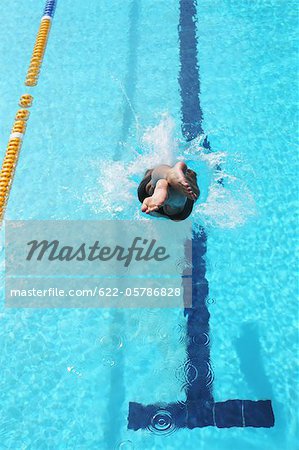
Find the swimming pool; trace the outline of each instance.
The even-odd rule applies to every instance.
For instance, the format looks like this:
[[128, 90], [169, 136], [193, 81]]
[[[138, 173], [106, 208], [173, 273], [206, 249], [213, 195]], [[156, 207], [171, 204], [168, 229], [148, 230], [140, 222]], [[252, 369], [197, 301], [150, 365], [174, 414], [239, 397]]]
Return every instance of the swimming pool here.
[[[297, 317], [294, 238], [297, 222], [291, 210], [297, 198], [296, 165], [296, 83], [291, 68], [296, 67], [296, 2], [270, 1], [197, 1], [198, 66], [200, 82], [200, 106], [205, 120], [200, 123], [198, 103], [193, 103], [197, 74], [190, 69], [182, 75], [182, 17], [193, 5], [191, 1], [143, 1], [103, 2], [67, 0], [58, 3], [39, 83], [34, 92], [34, 103], [6, 214], [8, 219], [142, 219], [134, 192], [143, 170], [159, 158], [164, 161], [182, 157], [200, 172], [202, 196], [194, 215], [194, 222], [203, 225], [207, 238], [207, 248], [204, 256], [209, 292], [207, 307], [210, 314], [207, 342], [211, 355], [210, 382], [216, 402], [231, 399], [271, 399], [275, 417], [274, 428], [208, 428], [179, 429], [167, 435], [158, 432], [128, 430], [128, 403], [182, 402], [185, 398], [184, 385], [197, 380], [197, 373], [186, 374], [186, 319], [183, 310], [11, 310], [1, 307], [1, 403], [0, 447], [27, 449], [151, 449], [208, 448], [225, 450], [234, 444], [242, 449], [296, 449], [297, 351], [296, 321]], [[45, 0], [22, 0], [1, 8], [0, 48], [3, 71], [0, 80], [0, 144], [5, 149], [28, 64]], [[192, 100], [182, 120], [182, 95]], [[182, 79], [184, 75], [194, 88], [182, 94]], [[123, 200], [119, 201], [117, 176], [121, 176]], [[204, 144], [202, 132], [206, 133], [211, 151]], [[183, 62], [196, 62], [193, 54]]]

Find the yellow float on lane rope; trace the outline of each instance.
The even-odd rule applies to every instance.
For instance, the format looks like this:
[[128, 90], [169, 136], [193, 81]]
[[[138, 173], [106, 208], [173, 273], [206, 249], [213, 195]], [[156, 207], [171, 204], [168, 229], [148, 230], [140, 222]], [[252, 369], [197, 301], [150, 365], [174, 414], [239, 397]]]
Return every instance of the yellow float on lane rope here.
[[[22, 108], [17, 111], [4, 158], [0, 174], [0, 225], [2, 223], [17, 163], [23, 139], [26, 129], [27, 121], [30, 114], [27, 108], [31, 107], [34, 98], [29, 94], [23, 94], [19, 100], [19, 104]], [[36, 39], [26, 78], [25, 85], [31, 87], [37, 84], [51, 26], [52, 19], [54, 15], [56, 4], [56, 0], [46, 0], [44, 12]]]
[[26, 94], [22, 95], [19, 101], [19, 105], [24, 108], [28, 108], [32, 106], [33, 101], [33, 97], [29, 94]]
[[51, 20], [52, 20], [50, 16], [43, 16], [40, 27], [37, 36], [31, 59], [26, 78], [25, 85], [30, 86], [35, 86], [37, 83], [45, 51], [49, 34], [51, 27]]
[[19, 155], [22, 144], [23, 137], [26, 129], [26, 117], [22, 120], [19, 118], [24, 114], [23, 110], [19, 110], [16, 115], [17, 119], [16, 119], [12, 128], [1, 170], [0, 175], [0, 222], [2, 222], [6, 205], [8, 199], [13, 178]]

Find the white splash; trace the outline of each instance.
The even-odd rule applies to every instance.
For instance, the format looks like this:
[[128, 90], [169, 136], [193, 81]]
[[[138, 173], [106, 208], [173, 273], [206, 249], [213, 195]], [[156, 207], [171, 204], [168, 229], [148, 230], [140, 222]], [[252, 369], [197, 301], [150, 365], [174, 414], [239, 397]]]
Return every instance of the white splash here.
[[135, 199], [135, 193], [132, 188], [134, 184], [129, 176], [127, 164], [122, 161], [102, 161], [92, 163], [97, 168], [99, 175], [95, 188], [84, 194], [84, 202], [91, 205], [92, 210], [97, 214], [105, 212], [109, 213], [112, 217], [116, 217], [127, 208], [128, 204], [132, 204]]
[[[162, 113], [159, 122], [156, 126], [146, 128], [140, 140], [139, 150], [131, 149], [132, 157], [131, 161], [97, 161], [92, 163], [96, 165], [99, 175], [96, 187], [84, 195], [84, 201], [89, 204], [95, 213], [107, 213], [109, 217], [116, 218], [129, 214], [132, 219], [148, 218], [141, 213], [136, 195], [138, 184], [146, 170], [162, 163], [172, 165], [179, 160], [184, 160], [192, 165], [192, 169], [198, 173], [199, 184], [204, 183], [200, 187], [202, 194], [201, 198], [196, 204], [192, 214], [193, 220], [206, 226], [218, 228], [233, 228], [244, 225], [249, 218], [256, 214], [255, 202], [252, 195], [244, 182], [235, 174], [226, 172], [226, 165], [228, 161], [232, 162], [232, 157], [225, 152], [209, 151], [202, 146], [206, 135], [200, 136], [189, 143], [181, 143], [176, 136], [176, 123], [168, 113]], [[239, 171], [243, 161], [238, 159], [233, 166]], [[136, 212], [133, 212], [136, 204]], [[223, 183], [219, 183], [220, 178]]]
[[175, 124], [174, 120], [168, 114], [163, 113], [157, 126], [146, 128], [140, 141], [140, 150], [132, 149], [132, 155], [134, 158], [130, 162], [118, 161], [103, 161], [93, 162], [99, 173], [96, 188], [84, 194], [84, 202], [91, 205], [92, 210], [96, 213], [108, 213], [113, 217], [119, 217], [119, 214], [126, 211], [129, 206], [133, 206], [136, 202], [136, 192], [139, 182], [146, 170], [162, 163], [172, 165], [177, 160], [178, 144], [178, 140], [174, 138]]
[[[243, 180], [235, 174], [226, 172], [226, 165], [229, 159], [231, 163], [234, 158], [223, 152], [207, 152], [204, 150], [200, 155], [200, 159], [206, 162], [211, 172], [212, 176], [208, 190], [206, 201], [197, 203], [193, 211], [196, 221], [206, 226], [217, 228], [235, 228], [243, 225], [252, 217], [256, 215], [256, 206], [253, 196]], [[238, 160], [238, 164], [234, 165], [238, 170], [242, 165], [242, 161]]]
[[142, 138], [142, 146], [146, 151], [144, 155], [140, 155], [140, 160], [135, 161], [134, 168], [136, 170], [141, 169], [141, 172], [144, 172], [144, 167], [153, 167], [159, 164], [166, 164], [173, 165], [177, 161], [178, 153], [178, 140], [174, 138], [175, 132], [175, 123], [172, 117], [171, 117], [166, 113], [162, 113], [160, 122], [156, 126], [147, 128]]
[[[213, 183], [210, 188], [206, 202], [197, 204], [194, 209], [194, 215], [202, 223], [207, 226], [223, 228], [235, 228], [244, 225], [248, 219], [256, 214], [255, 202], [249, 190], [245, 188], [239, 180], [233, 177], [230, 178], [228, 175], [223, 175], [224, 186], [218, 183]], [[230, 184], [226, 184], [228, 180]], [[231, 183], [233, 180], [234, 186]]]

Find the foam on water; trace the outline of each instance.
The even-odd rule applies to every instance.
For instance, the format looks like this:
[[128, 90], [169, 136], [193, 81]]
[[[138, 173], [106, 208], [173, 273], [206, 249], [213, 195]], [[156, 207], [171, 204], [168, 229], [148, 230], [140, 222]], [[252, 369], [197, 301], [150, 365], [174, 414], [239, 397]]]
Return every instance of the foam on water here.
[[[145, 129], [139, 143], [139, 149], [131, 149], [133, 157], [130, 162], [120, 161], [106, 161], [100, 160], [91, 162], [99, 172], [97, 184], [94, 190], [85, 193], [84, 202], [90, 205], [91, 209], [97, 214], [105, 212], [116, 218], [120, 213], [124, 213], [136, 204], [136, 191], [140, 180], [146, 169], [162, 164], [172, 165], [178, 160], [183, 160], [197, 172], [201, 192], [201, 196], [193, 211], [193, 218], [198, 222], [210, 227], [233, 228], [243, 225], [248, 219], [256, 214], [255, 203], [251, 193], [244, 182], [239, 177], [226, 171], [226, 163], [229, 155], [223, 151], [209, 152], [202, 146], [205, 136], [200, 136], [189, 144], [183, 143], [176, 137], [176, 125], [174, 119], [167, 113], [162, 113], [157, 125]], [[238, 161], [239, 166], [243, 161]], [[224, 182], [219, 183], [220, 179]]]
[[[208, 153], [203, 151], [200, 155], [201, 160], [205, 162], [211, 172], [212, 178], [208, 191], [207, 199], [203, 202], [199, 202], [195, 205], [194, 214], [197, 219], [207, 227], [233, 228], [244, 225], [251, 217], [256, 215], [256, 211], [255, 202], [251, 192], [242, 179], [234, 174], [227, 171], [226, 164], [228, 161], [228, 154], [224, 152], [212, 152]], [[238, 165], [243, 164], [239, 160]]]
[[107, 212], [113, 217], [119, 217], [120, 212], [125, 212], [129, 206], [136, 204], [136, 191], [139, 183], [146, 169], [150, 168], [162, 163], [172, 165], [178, 159], [178, 140], [174, 138], [175, 122], [168, 114], [162, 113], [159, 123], [155, 126], [146, 128], [139, 142], [138, 149], [129, 148], [133, 158], [129, 162], [121, 161], [110, 161], [96, 160], [91, 162], [92, 166], [97, 168], [99, 175], [95, 189], [84, 194], [84, 202], [89, 204], [91, 208], [96, 214], [100, 213]]

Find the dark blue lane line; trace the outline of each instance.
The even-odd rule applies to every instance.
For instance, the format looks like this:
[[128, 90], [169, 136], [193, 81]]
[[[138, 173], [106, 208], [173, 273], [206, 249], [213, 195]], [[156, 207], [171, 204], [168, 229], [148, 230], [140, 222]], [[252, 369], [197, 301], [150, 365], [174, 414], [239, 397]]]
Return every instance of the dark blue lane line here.
[[[202, 135], [205, 136], [202, 145], [206, 150], [211, 151], [211, 147], [208, 138], [205, 134], [203, 128], [203, 114], [200, 99], [200, 77], [197, 50], [198, 46], [197, 31], [197, 2], [192, 0], [180, 0], [180, 20], [178, 29], [180, 48], [180, 70], [178, 79], [180, 88], [181, 98], [181, 118], [182, 122], [181, 127], [183, 136], [187, 142], [192, 140]], [[223, 179], [221, 176], [217, 181], [218, 184], [223, 184]], [[221, 167], [217, 164], [216, 170], [221, 173]]]
[[213, 402], [212, 387], [212, 382], [213, 376], [210, 362], [209, 329], [209, 321], [210, 315], [207, 306], [207, 302], [209, 291], [208, 282], [206, 278], [206, 268], [205, 259], [207, 243], [206, 235], [202, 227], [197, 233], [193, 232], [192, 245], [192, 308], [185, 308], [185, 315], [187, 318], [187, 364], [186, 368], [189, 375], [190, 373], [190, 379], [185, 389], [187, 402], [193, 402], [199, 399], [211, 402]]
[[[181, 97], [182, 133], [186, 141], [191, 141], [204, 133], [202, 125], [203, 117], [200, 101], [200, 82], [198, 61], [197, 54], [197, 39], [196, 32], [197, 12], [195, 2], [191, 1], [180, 1], [180, 14], [178, 32], [179, 32], [180, 54], [180, 63], [179, 82]], [[204, 147], [210, 149], [209, 143], [206, 138], [204, 141]]]
[[[134, 104], [134, 100], [136, 88], [137, 76], [137, 53], [139, 38], [139, 26], [140, 4], [139, 0], [132, 0], [129, 13], [129, 23], [128, 44], [129, 52], [127, 62], [127, 67], [124, 88], [127, 99], [124, 95], [123, 118], [119, 140], [114, 153], [113, 160], [117, 161], [121, 159], [122, 149], [123, 143], [127, 141], [128, 136], [133, 120], [133, 115], [132, 108]], [[130, 101], [131, 105], [127, 102]]]
[[[205, 277], [206, 271], [205, 258], [207, 239], [204, 229], [200, 228], [199, 232], [194, 234], [192, 241], [193, 266], [192, 273], [192, 309], [184, 309], [187, 317], [187, 355], [190, 375], [193, 376], [194, 368], [197, 372], [197, 377], [192, 383], [187, 385], [186, 390], [187, 402], [199, 399], [213, 401], [211, 389], [211, 381], [212, 377], [210, 359], [209, 336], [209, 313], [206, 302], [209, 290], [208, 282]], [[195, 0], [180, 0], [180, 14], [178, 27], [180, 50], [180, 66], [179, 79], [181, 102], [182, 133], [186, 141], [190, 141], [204, 134], [203, 125], [203, 114], [200, 101], [200, 78], [197, 51], [198, 44], [197, 33], [197, 5]], [[210, 144], [206, 135], [203, 144], [204, 149], [211, 151]]]
[[[190, 428], [210, 426], [215, 426], [220, 428], [237, 427], [272, 427], [274, 423], [274, 416], [270, 400], [229, 400], [222, 402], [214, 402], [212, 394], [212, 375], [210, 365], [209, 330], [209, 314], [207, 306], [209, 288], [206, 273], [205, 258], [207, 243], [206, 233], [203, 227], [193, 230], [192, 243], [192, 308], [185, 309], [185, 314], [187, 318], [187, 355], [186, 372], [190, 377], [185, 388], [187, 401], [178, 403], [145, 405], [135, 402], [129, 402], [128, 428], [135, 430], [147, 428], [162, 433], [172, 428]], [[180, 0], [180, 23], [179, 28], [181, 69], [179, 76], [179, 81], [181, 92], [182, 132], [187, 141], [194, 139], [203, 133], [202, 122], [203, 117], [200, 102], [200, 87], [197, 54], [196, 24], [197, 20], [196, 9], [197, 4], [195, 0]], [[209, 150], [211, 146], [206, 138], [203, 146]], [[187, 295], [187, 289], [184, 289], [184, 295]], [[186, 243], [188, 249], [191, 243]], [[156, 386], [159, 380], [155, 381]]]

